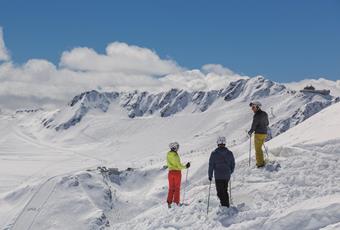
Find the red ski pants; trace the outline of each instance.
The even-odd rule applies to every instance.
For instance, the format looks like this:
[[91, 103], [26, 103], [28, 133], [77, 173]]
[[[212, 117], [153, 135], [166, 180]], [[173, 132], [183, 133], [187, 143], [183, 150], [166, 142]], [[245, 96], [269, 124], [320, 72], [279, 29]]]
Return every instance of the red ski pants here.
[[177, 170], [171, 170], [170, 172], [169, 170], [168, 177], [169, 186], [167, 202], [170, 204], [173, 202], [177, 204], [181, 203], [180, 202], [180, 195], [181, 177], [181, 171]]

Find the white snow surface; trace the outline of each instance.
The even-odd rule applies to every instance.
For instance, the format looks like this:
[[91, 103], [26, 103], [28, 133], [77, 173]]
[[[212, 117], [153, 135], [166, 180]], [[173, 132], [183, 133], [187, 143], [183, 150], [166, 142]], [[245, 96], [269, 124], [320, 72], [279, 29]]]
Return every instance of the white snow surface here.
[[[277, 171], [271, 172], [265, 169], [257, 169], [254, 165], [254, 153], [252, 149], [252, 165], [248, 167], [248, 155], [249, 141], [244, 130], [249, 128], [252, 116], [244, 97], [230, 101], [217, 100], [204, 112], [193, 113], [191, 105], [170, 117], [152, 116], [129, 118], [124, 110], [114, 104], [109, 107], [107, 112], [92, 110], [76, 125], [66, 130], [55, 131], [42, 126], [42, 119], [55, 115], [55, 111], [40, 111], [28, 113], [0, 114], [0, 229], [170, 229], [329, 229], [339, 229], [340, 225], [340, 134], [339, 130], [340, 126], [340, 103], [333, 104], [265, 144], [269, 150], [269, 160], [279, 162], [282, 167]], [[227, 145], [233, 151], [236, 158], [236, 168], [231, 180], [232, 190], [232, 208], [224, 209], [219, 206], [214, 183], [212, 184], [209, 214], [207, 214], [207, 199], [209, 184], [207, 177], [207, 164], [211, 152], [215, 147], [215, 140], [218, 135], [225, 135], [228, 141]], [[185, 189], [187, 206], [167, 208], [166, 202], [167, 188], [167, 171], [164, 167], [168, 143], [177, 140], [181, 145], [179, 153], [183, 162], [190, 161], [192, 166], [182, 174], [182, 198]], [[280, 93], [264, 98], [265, 110], [273, 109], [275, 116], [270, 116], [274, 122], [287, 119], [294, 114], [298, 107], [303, 107], [305, 102], [300, 94], [291, 96]], [[72, 109], [62, 109], [62, 115], [58, 115], [60, 120], [75, 113]], [[98, 165], [113, 169], [108, 172], [97, 170]], [[312, 101], [323, 100], [316, 96]], [[184, 180], [188, 171], [188, 182]]]

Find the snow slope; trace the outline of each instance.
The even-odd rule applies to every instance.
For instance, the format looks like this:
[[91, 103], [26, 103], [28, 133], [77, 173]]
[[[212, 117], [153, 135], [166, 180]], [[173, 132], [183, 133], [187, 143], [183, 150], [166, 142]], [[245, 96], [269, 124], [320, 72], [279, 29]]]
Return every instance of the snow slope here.
[[[267, 92], [273, 84], [263, 79], [252, 79], [245, 82], [242, 90], [233, 99], [216, 98], [205, 112], [197, 111], [191, 102], [171, 116], [163, 117], [156, 114], [129, 118], [126, 108], [120, 106], [119, 101], [110, 101], [105, 112], [94, 103], [71, 107], [67, 106], [58, 111], [40, 111], [0, 116], [0, 207], [0, 229], [7, 229], [225, 229], [309, 229], [335, 229], [339, 224], [339, 185], [340, 170], [337, 166], [339, 154], [338, 120], [335, 115], [340, 111], [339, 104], [331, 104], [332, 98], [325, 98], [318, 95], [290, 94], [283, 90]], [[268, 142], [270, 158], [280, 161], [281, 169], [275, 173], [248, 166], [248, 140], [244, 131], [249, 128], [252, 115], [247, 104], [254, 95], [262, 100], [268, 113], [273, 107], [273, 112], [270, 116], [275, 136], [282, 132], [284, 126], [287, 131]], [[226, 135], [229, 146], [237, 158], [237, 167], [232, 180], [232, 189], [234, 208], [229, 210], [220, 210], [216, 195], [213, 184], [210, 213], [206, 215], [207, 194], [209, 185], [207, 179], [207, 162], [210, 152], [215, 148], [215, 140], [218, 135]], [[163, 169], [168, 142], [175, 140], [181, 143], [180, 153], [184, 162], [191, 161], [192, 165], [189, 171], [186, 201], [190, 206], [168, 209], [165, 204], [167, 189], [167, 171]], [[79, 122], [67, 129], [56, 130], [43, 126], [47, 119], [53, 117], [54, 128], [68, 120], [84, 105], [89, 109]], [[99, 170], [98, 165], [119, 169]], [[327, 106], [329, 107], [314, 115], [312, 115]], [[175, 105], [170, 99], [169, 104]]]
[[[255, 169], [254, 167], [248, 168], [247, 159], [243, 159], [242, 154], [238, 158], [236, 172], [232, 180], [233, 203], [238, 209], [220, 210], [216, 201], [216, 194], [213, 192], [210, 214], [206, 216], [206, 208], [208, 183], [206, 177], [206, 162], [209, 154], [205, 152], [192, 154], [184, 157], [193, 161], [193, 167], [190, 171], [188, 191], [188, 202], [191, 206], [168, 210], [165, 205], [154, 207], [129, 221], [121, 224], [113, 224], [113, 229], [139, 229], [222, 229], [226, 227], [230, 229], [337, 229], [340, 223], [340, 190], [338, 186], [340, 182], [340, 171], [338, 164], [340, 157], [340, 139], [339, 130], [340, 122], [335, 115], [340, 112], [340, 104], [335, 104], [306, 121], [274, 139], [267, 144], [271, 154], [270, 158], [278, 160], [282, 168], [277, 172]], [[157, 191], [161, 189], [161, 180], [159, 185], [153, 190]], [[321, 134], [325, 134], [323, 139], [317, 137]], [[164, 181], [166, 175], [162, 175]]]

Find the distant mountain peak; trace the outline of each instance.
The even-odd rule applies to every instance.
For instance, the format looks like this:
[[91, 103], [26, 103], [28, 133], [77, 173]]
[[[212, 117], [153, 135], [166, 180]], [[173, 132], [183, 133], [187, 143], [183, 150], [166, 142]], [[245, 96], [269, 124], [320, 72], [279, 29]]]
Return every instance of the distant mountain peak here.
[[44, 119], [43, 123], [45, 127], [53, 127], [57, 130], [62, 130], [67, 129], [79, 123], [88, 112], [92, 110], [98, 110], [105, 113], [110, 109], [110, 106], [118, 106], [121, 110], [126, 112], [127, 116], [131, 118], [153, 115], [163, 117], [168, 117], [176, 114], [188, 108], [193, 113], [206, 111], [218, 100], [228, 102], [236, 99], [240, 103], [248, 102], [252, 100], [259, 100], [274, 96], [290, 97], [298, 101], [302, 101], [307, 105], [292, 111], [292, 117], [288, 117], [286, 121], [282, 121], [274, 125], [277, 129], [277, 133], [285, 132], [293, 123], [295, 124], [307, 118], [316, 112], [331, 104], [332, 96], [323, 96], [315, 97], [315, 95], [306, 95], [302, 93], [290, 91], [282, 84], [276, 83], [263, 77], [255, 77], [247, 79], [240, 79], [229, 84], [226, 88], [218, 90], [202, 91], [197, 91], [191, 92], [181, 89], [174, 88], [164, 92], [156, 93], [135, 90], [130, 92], [100, 92], [96, 90], [87, 91], [75, 96], [68, 104], [64, 111], [69, 110], [68, 116], [62, 116], [63, 110], [56, 113], [50, 118]]

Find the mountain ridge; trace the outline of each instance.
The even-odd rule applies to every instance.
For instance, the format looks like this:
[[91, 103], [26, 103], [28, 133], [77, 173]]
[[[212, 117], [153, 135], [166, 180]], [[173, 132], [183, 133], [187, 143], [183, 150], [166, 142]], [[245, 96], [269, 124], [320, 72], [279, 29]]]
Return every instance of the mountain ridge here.
[[[56, 112], [51, 116], [43, 119], [42, 124], [47, 128], [53, 128], [57, 131], [66, 130], [78, 124], [90, 112], [96, 110], [104, 113], [108, 112], [111, 106], [118, 106], [126, 116], [132, 119], [139, 117], [150, 117], [154, 116], [165, 117], [173, 116], [186, 110], [190, 113], [202, 113], [208, 111], [218, 101], [223, 104], [235, 102], [243, 104], [246, 104], [253, 100], [266, 100], [272, 98], [285, 101], [288, 107], [289, 113], [284, 117], [274, 122], [269, 126], [272, 130], [272, 136], [276, 136], [284, 132], [290, 128], [298, 124], [337, 101], [333, 96], [289, 90], [286, 86], [261, 77], [246, 79], [240, 79], [229, 84], [226, 88], [218, 90], [187, 92], [189, 91], [178, 89], [172, 89], [165, 92], [157, 93], [150, 93], [146, 91], [141, 91], [135, 90], [131, 92], [100, 92], [96, 90], [87, 91], [73, 97], [66, 107]], [[272, 103], [270, 112], [270, 116], [275, 117], [274, 111], [279, 103]]]

